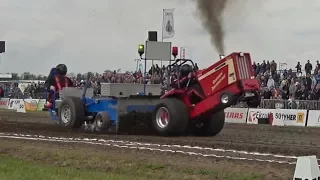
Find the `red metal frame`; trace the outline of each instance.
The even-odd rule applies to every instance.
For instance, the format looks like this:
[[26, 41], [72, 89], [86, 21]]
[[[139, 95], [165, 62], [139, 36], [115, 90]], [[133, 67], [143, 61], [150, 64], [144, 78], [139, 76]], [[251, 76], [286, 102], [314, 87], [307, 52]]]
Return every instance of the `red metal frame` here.
[[[189, 116], [191, 120], [203, 114], [212, 109], [221, 105], [220, 98], [221, 94], [225, 92], [236, 96], [244, 94], [246, 92], [256, 92], [261, 88], [257, 79], [253, 78], [254, 74], [251, 64], [251, 59], [249, 53], [242, 53], [244, 56], [240, 55], [240, 52], [235, 52], [226, 57], [218, 62], [203, 70], [197, 72], [196, 75], [197, 80], [201, 87], [204, 93], [204, 96], [200, 94], [197, 90], [193, 89], [186, 90], [185, 88], [177, 89], [173, 89], [166, 93], [160, 98], [176, 97], [182, 100], [185, 104], [189, 110]], [[203, 100], [196, 104], [192, 104], [189, 97], [191, 93], [194, 93], [198, 96], [203, 99]], [[234, 79], [232, 75], [232, 74], [234, 74]]]

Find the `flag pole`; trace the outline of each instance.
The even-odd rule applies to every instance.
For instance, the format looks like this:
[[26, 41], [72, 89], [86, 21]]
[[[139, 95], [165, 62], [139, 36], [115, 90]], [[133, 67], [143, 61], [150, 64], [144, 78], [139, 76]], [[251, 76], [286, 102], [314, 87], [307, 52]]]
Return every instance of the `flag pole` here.
[[163, 28], [164, 24], [163, 26], [164, 20], [164, 8], [163, 10], [163, 14], [162, 12], [163, 18], [162, 19], [162, 23], [161, 28], [162, 26], [161, 30], [162, 34], [161, 38], [161, 42], [163, 42], [164, 38], [163, 37], [163, 33], [164, 29]]

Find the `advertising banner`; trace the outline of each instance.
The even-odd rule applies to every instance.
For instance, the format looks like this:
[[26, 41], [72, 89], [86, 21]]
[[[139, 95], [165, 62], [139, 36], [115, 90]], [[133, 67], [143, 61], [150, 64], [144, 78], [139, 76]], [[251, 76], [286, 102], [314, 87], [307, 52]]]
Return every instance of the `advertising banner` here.
[[39, 99], [25, 99], [24, 102], [24, 106], [26, 111], [37, 111], [38, 107], [38, 105]]
[[9, 104], [10, 99], [8, 98], [0, 98], [0, 109], [7, 109]]
[[247, 108], [227, 108], [224, 110], [225, 114], [225, 121], [228, 123], [246, 123], [247, 116], [248, 110]]

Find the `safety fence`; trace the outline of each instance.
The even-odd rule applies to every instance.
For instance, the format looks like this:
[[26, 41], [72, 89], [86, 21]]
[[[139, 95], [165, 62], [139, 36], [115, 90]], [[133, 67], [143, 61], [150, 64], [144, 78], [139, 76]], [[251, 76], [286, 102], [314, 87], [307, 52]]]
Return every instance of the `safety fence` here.
[[[316, 110], [320, 110], [320, 101], [312, 100], [291, 100], [273, 99], [263, 99], [260, 104], [259, 108], [266, 109], [301, 109]], [[7, 97], [2, 99], [29, 99], [30, 97], [29, 95], [25, 94], [18, 95], [16, 93], [15, 96]], [[32, 99], [43, 99], [47, 96], [46, 92], [40, 92], [42, 93], [37, 93], [32, 96]], [[236, 105], [232, 106], [234, 108], [249, 108], [245, 102], [241, 102]]]
[[[261, 101], [259, 108], [266, 109], [301, 109], [316, 110], [320, 110], [320, 101], [312, 100], [291, 100], [273, 99], [265, 99]], [[231, 107], [238, 108], [249, 108], [246, 103], [242, 102], [241, 102], [236, 105], [235, 105]]]
[[[278, 126], [305, 126], [320, 127], [320, 110], [312, 109], [311, 108], [307, 109], [307, 107], [312, 107], [307, 103], [311, 103], [313, 108], [318, 107], [319, 102], [315, 101], [297, 101], [265, 100], [261, 103], [266, 103], [270, 103], [268, 105], [262, 107], [272, 107], [270, 108], [229, 108], [225, 109], [225, 114], [226, 122], [231, 123], [254, 124], [268, 124]], [[20, 99], [0, 98], [0, 109], [5, 109], [16, 110], [17, 112], [42, 111], [44, 105], [46, 101], [45, 99]], [[297, 109], [293, 109], [294, 106]]]
[[46, 103], [46, 100], [44, 99], [16, 99], [4, 98], [0, 98], [0, 109], [6, 109], [13, 110], [17, 110], [17, 112], [37, 111], [42, 111], [45, 103]]
[[268, 124], [276, 126], [299, 126], [316, 127], [320, 127], [320, 111], [316, 110], [289, 109], [284, 110], [282, 109], [262, 109], [240, 108], [226, 108], [225, 111], [226, 122], [230, 123], [253, 124]]
[[26, 99], [30, 98], [30, 97], [35, 99], [40, 98], [38, 99], [46, 98], [47, 96], [47, 92], [38, 92], [34, 93], [26, 92], [23, 93], [19, 91], [17, 92], [5, 92], [4, 96], [5, 98], [18, 99]]

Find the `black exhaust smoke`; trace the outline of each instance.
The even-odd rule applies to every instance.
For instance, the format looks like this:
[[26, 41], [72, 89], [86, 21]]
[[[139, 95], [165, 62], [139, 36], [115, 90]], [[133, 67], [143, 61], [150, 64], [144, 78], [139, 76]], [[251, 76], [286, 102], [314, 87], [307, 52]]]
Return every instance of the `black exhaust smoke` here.
[[211, 37], [211, 42], [212, 44], [216, 49], [220, 55], [225, 54], [224, 37], [225, 35], [223, 27], [222, 15], [227, 5], [228, 0], [196, 0], [197, 4], [197, 8], [199, 12], [200, 16], [200, 18], [206, 30], [207, 30]]

